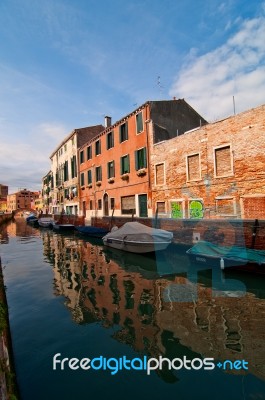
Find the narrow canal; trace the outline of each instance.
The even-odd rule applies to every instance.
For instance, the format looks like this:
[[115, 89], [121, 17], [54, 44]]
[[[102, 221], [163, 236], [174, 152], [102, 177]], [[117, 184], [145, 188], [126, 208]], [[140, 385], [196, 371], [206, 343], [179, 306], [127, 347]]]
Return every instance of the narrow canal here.
[[[22, 400], [89, 399], [159, 399], [167, 397], [181, 400], [198, 399], [224, 399], [243, 400], [265, 399], [265, 295], [264, 278], [255, 277], [245, 274], [225, 274], [220, 271], [204, 271], [189, 263], [185, 251], [173, 246], [155, 257], [135, 255], [105, 249], [100, 241], [89, 241], [76, 234], [60, 234], [27, 226], [23, 220], [0, 228], [0, 250], [8, 303], [16, 372]], [[147, 365], [158, 368], [148, 374], [146, 370]], [[75, 359], [61, 363], [63, 358]], [[148, 365], [149, 358], [157, 359]]]

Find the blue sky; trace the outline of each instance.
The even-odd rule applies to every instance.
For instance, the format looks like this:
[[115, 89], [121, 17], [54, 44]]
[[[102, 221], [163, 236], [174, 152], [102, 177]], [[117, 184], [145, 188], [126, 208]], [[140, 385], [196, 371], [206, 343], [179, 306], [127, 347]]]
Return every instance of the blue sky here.
[[104, 115], [111, 115], [113, 123], [146, 101], [176, 98], [183, 98], [210, 122], [233, 115], [233, 95], [237, 113], [265, 103], [265, 1], [215, 0], [74, 0], [1, 0], [0, 5], [0, 183], [9, 184], [10, 194], [23, 186], [36, 191], [41, 188], [41, 180], [50, 168], [50, 155], [64, 137], [75, 128], [104, 123]]

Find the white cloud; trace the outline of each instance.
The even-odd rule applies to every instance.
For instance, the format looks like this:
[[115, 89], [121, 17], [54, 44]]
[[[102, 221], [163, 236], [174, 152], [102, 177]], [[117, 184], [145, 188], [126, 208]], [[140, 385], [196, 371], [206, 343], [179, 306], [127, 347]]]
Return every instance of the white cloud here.
[[170, 95], [185, 99], [199, 112], [209, 121], [227, 116], [233, 114], [233, 95], [235, 99], [236, 113], [256, 106], [265, 102], [265, 16], [242, 22], [239, 31], [228, 39], [226, 43], [213, 51], [198, 57], [194, 51], [189, 56], [186, 63], [182, 68], [175, 80], [170, 91]]

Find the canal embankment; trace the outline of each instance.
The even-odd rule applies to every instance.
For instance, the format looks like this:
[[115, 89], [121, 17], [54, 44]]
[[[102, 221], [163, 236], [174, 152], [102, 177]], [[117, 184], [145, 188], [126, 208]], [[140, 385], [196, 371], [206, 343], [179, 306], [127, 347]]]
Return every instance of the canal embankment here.
[[0, 214], [0, 226], [12, 220], [14, 216], [13, 215], [12, 213], [6, 213], [4, 214]]
[[0, 259], [0, 400], [16, 400], [19, 398], [18, 393], [18, 388], [16, 380], [13, 358], [12, 344], [9, 323], [8, 307], [7, 302], [3, 274], [2, 269], [1, 256]]
[[145, 224], [145, 225], [167, 230], [173, 232], [173, 242], [180, 245], [191, 246], [202, 240], [225, 246], [230, 246], [234, 245], [259, 250], [265, 250], [265, 220], [251, 219], [247, 220], [243, 219], [186, 219], [158, 218], [116, 217], [92, 218], [91, 224], [99, 227], [110, 228], [115, 225], [119, 227], [125, 223], [134, 220]]

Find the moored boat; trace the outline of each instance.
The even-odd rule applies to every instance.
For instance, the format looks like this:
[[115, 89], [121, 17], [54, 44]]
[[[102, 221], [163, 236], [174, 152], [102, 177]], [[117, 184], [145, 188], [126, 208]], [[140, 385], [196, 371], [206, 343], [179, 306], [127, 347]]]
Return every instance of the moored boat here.
[[64, 224], [54, 223], [53, 224], [52, 226], [53, 230], [58, 231], [73, 231], [75, 228], [76, 227], [72, 224], [66, 224], [68, 223]]
[[115, 227], [108, 234], [103, 237], [103, 241], [104, 245], [117, 249], [135, 253], [146, 253], [158, 251], [166, 249], [171, 242], [172, 242], [173, 236], [172, 232], [169, 232], [161, 229], [151, 228], [138, 222], [127, 222], [120, 228]]
[[106, 235], [109, 231], [108, 229], [92, 226], [75, 226], [75, 229], [80, 233], [85, 236], [101, 238]]
[[38, 219], [39, 226], [43, 228], [52, 228], [54, 223], [54, 222], [53, 218], [47, 217], [43, 217]]
[[250, 269], [254, 264], [261, 273], [265, 273], [265, 251], [261, 250], [256, 250], [243, 247], [235, 246], [221, 246], [210, 242], [204, 241], [200, 241], [191, 248], [186, 252], [189, 257], [191, 261], [199, 264], [203, 264], [207, 267], [218, 266], [222, 269], [229, 267], [239, 268], [243, 270]]

